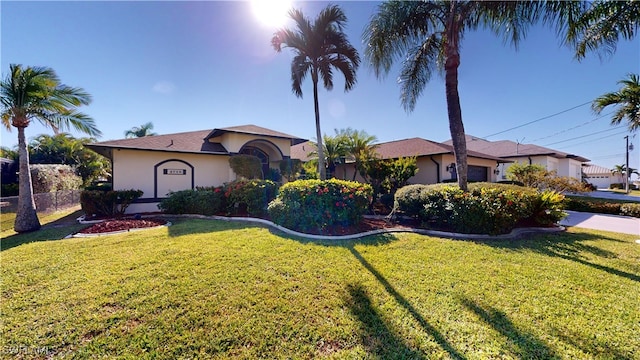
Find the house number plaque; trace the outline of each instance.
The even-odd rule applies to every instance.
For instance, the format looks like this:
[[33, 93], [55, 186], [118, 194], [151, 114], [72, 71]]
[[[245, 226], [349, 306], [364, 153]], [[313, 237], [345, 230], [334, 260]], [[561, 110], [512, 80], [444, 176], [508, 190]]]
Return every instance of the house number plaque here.
[[163, 174], [166, 175], [186, 175], [186, 169], [163, 169]]

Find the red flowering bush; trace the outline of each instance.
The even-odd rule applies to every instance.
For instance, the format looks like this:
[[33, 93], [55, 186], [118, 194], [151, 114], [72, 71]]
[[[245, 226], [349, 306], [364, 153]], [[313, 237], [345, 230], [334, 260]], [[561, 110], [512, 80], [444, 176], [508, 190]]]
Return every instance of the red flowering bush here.
[[373, 191], [370, 185], [356, 182], [334, 179], [324, 181], [316, 180], [299, 180], [285, 184], [281, 187], [277, 198], [269, 204], [268, 211], [271, 218], [274, 222], [287, 228], [305, 231], [313, 230], [321, 232], [329, 227], [336, 225], [348, 226], [359, 223], [366, 212], [371, 201]]
[[267, 205], [275, 198], [278, 191], [278, 185], [274, 182], [270, 180], [266, 180], [250, 179], [252, 180], [241, 179], [225, 184], [222, 190], [226, 199], [227, 211], [230, 214], [241, 214], [245, 213], [254, 216], [264, 216], [267, 212]]

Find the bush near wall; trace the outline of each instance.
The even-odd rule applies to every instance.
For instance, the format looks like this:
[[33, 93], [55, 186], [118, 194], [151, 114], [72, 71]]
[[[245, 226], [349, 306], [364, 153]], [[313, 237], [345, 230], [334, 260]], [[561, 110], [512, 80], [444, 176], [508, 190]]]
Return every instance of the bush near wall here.
[[215, 187], [213, 188], [198, 188], [195, 190], [184, 190], [170, 193], [169, 196], [161, 201], [158, 206], [161, 211], [170, 214], [198, 214], [210, 216], [211, 215], [226, 213], [226, 200], [222, 187]]
[[131, 190], [104, 191], [96, 190], [86, 190], [81, 192], [80, 197], [81, 208], [88, 217], [103, 217], [122, 216], [130, 205], [144, 193], [140, 190], [129, 189]]
[[347, 226], [359, 223], [366, 212], [372, 200], [373, 191], [370, 185], [352, 181], [333, 179], [323, 181], [315, 180], [299, 180], [287, 183], [281, 187], [277, 198], [269, 204], [268, 210], [271, 218], [274, 222], [287, 228], [302, 231], [321, 232], [329, 227], [338, 226]]
[[228, 213], [234, 215], [239, 215], [263, 216], [267, 214], [267, 207], [270, 202], [275, 199], [278, 191], [278, 184], [270, 180], [263, 180], [253, 179], [249, 180], [241, 179], [225, 184], [223, 188], [224, 194], [226, 198], [227, 208]]
[[567, 210], [605, 214], [629, 216], [640, 218], [640, 203], [630, 203], [616, 202], [601, 199], [595, 200], [587, 198], [567, 197], [564, 202]]
[[53, 192], [61, 190], [73, 190], [80, 189], [82, 185], [82, 178], [76, 174], [74, 169], [68, 165], [35, 164], [37, 165], [30, 165], [30, 170], [32, 179], [33, 193], [42, 193]]
[[468, 192], [461, 191], [457, 186], [441, 184], [431, 185], [410, 185], [399, 189], [395, 196], [394, 211], [421, 220], [425, 226], [455, 231], [460, 233], [479, 234], [495, 234], [508, 233], [520, 222], [527, 221], [543, 225], [557, 222], [567, 215], [562, 211], [564, 195], [551, 191], [538, 192], [534, 189], [513, 185], [489, 183], [471, 183]]

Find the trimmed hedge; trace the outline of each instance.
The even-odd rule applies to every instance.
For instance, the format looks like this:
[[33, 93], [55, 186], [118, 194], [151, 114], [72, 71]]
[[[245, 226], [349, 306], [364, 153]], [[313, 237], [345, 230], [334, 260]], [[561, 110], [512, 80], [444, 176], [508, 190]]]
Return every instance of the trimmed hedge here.
[[527, 221], [543, 225], [555, 223], [567, 215], [562, 211], [564, 196], [558, 193], [549, 191], [539, 192], [534, 189], [522, 187], [515, 185], [488, 183], [471, 183], [468, 192], [464, 192], [456, 186], [443, 184], [429, 185], [410, 185], [399, 189], [395, 196], [394, 211], [421, 220], [424, 225], [469, 234], [495, 234], [508, 233], [520, 222]]
[[565, 206], [567, 210], [605, 214], [629, 216], [640, 218], [640, 203], [630, 203], [618, 202], [601, 199], [594, 200], [589, 198], [567, 197], [565, 201]]
[[144, 191], [131, 189], [129, 190], [106, 191], [96, 190], [86, 190], [81, 192], [80, 199], [81, 207], [85, 214], [89, 216], [107, 217], [114, 216], [120, 216], [124, 214], [131, 203], [141, 196]]
[[281, 187], [277, 198], [269, 204], [268, 211], [271, 218], [274, 222], [287, 228], [302, 231], [321, 232], [329, 227], [338, 226], [347, 226], [359, 223], [366, 212], [372, 200], [373, 191], [370, 185], [346, 180], [331, 179], [326, 181], [314, 180], [299, 180], [285, 184]]
[[226, 211], [226, 199], [221, 186], [217, 188], [190, 190], [184, 190], [170, 193], [169, 196], [161, 201], [158, 206], [161, 211], [170, 214], [198, 214], [210, 216], [211, 215], [223, 213]]

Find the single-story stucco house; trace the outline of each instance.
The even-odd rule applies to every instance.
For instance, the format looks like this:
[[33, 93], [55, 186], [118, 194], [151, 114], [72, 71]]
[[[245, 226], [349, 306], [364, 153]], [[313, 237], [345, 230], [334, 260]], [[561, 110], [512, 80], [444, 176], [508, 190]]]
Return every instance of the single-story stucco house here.
[[612, 183], [623, 183], [624, 181], [622, 174], [613, 174], [612, 170], [604, 167], [589, 163], [583, 165], [582, 169], [584, 176], [584, 180], [599, 189], [608, 189]]
[[195, 188], [201, 186], [219, 186], [236, 179], [236, 175], [230, 167], [228, 158], [237, 154], [247, 154], [256, 156], [261, 159], [264, 171], [270, 168], [279, 169], [279, 162], [290, 160], [291, 146], [306, 142], [307, 140], [283, 133], [253, 125], [245, 125], [225, 128], [107, 141], [89, 144], [86, 146], [111, 160], [113, 189], [117, 190], [138, 189], [144, 192], [141, 198], [129, 207], [128, 212], [133, 213], [158, 211], [157, 205], [169, 192]]
[[[431, 184], [456, 179], [455, 159], [452, 145], [440, 143], [418, 137], [376, 144], [376, 153], [382, 159], [397, 159], [401, 157], [417, 157], [418, 173], [407, 182], [411, 184]], [[499, 164], [511, 161], [475, 151], [468, 151], [468, 181], [483, 181], [496, 182], [496, 177], [495, 171]], [[291, 152], [292, 159], [309, 160], [309, 153], [315, 150], [315, 146], [311, 141], [293, 146]], [[347, 160], [345, 164], [337, 165], [335, 173], [336, 178], [352, 180], [355, 169], [354, 163]], [[355, 178], [358, 182], [363, 180], [358, 173]]]
[[[498, 167], [498, 180], [506, 180], [506, 171], [511, 164], [515, 162], [530, 164], [539, 164], [545, 167], [549, 171], [556, 171], [558, 176], [572, 177], [578, 180], [582, 180], [582, 165], [590, 160], [580, 156], [559, 151], [532, 144], [523, 144], [507, 140], [495, 141], [490, 141], [477, 137], [466, 135], [466, 143], [468, 151], [474, 151], [488, 154], [504, 160], [508, 160]], [[452, 140], [447, 140], [444, 144], [451, 144]]]

